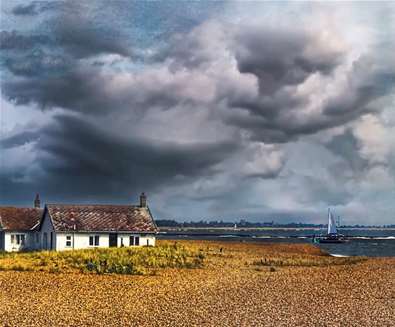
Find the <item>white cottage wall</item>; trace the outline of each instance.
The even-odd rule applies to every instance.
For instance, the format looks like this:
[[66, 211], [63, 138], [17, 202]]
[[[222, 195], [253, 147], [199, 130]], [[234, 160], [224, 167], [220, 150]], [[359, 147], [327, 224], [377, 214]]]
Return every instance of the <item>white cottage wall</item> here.
[[[30, 244], [30, 237], [29, 239], [30, 233], [28, 232], [21, 232], [15, 231], [11, 232], [5, 231], [4, 234], [4, 251], [11, 252], [19, 251], [24, 250], [31, 249]], [[12, 243], [11, 241], [12, 237], [13, 234], [16, 240], [16, 235], [23, 235], [25, 240], [23, 244], [22, 243], [18, 244], [16, 242]]]
[[[109, 246], [109, 237], [108, 233], [102, 233], [90, 232], [92, 233], [84, 232], [72, 232], [68, 233], [62, 232], [58, 232], [56, 236], [56, 250], [62, 251], [62, 250], [85, 249], [89, 249], [99, 247], [101, 248]], [[89, 243], [89, 237], [95, 235], [99, 236], [99, 246], [91, 246]], [[67, 241], [71, 241], [71, 245], [69, 247]], [[70, 238], [70, 240], [67, 239], [68, 235]]]
[[[56, 233], [56, 250], [60, 251], [64, 250], [83, 249], [89, 249], [98, 247], [102, 248], [109, 247], [109, 233], [83, 232], [76, 232], [66, 233], [62, 232], [60, 233]], [[130, 236], [140, 236], [140, 246], [155, 246], [155, 235], [141, 235], [134, 233], [123, 233], [118, 235], [117, 240], [117, 247], [126, 246], [124, 247], [130, 246]], [[89, 243], [89, 237], [99, 235], [99, 246], [91, 246]]]
[[[55, 250], [60, 251], [78, 249], [90, 249], [98, 247], [103, 248], [109, 247], [109, 234], [107, 233], [84, 232], [64, 233], [65, 232], [56, 233], [53, 228], [50, 218], [47, 214], [44, 218], [40, 232], [1, 232], [0, 237], [2, 237], [3, 241], [0, 240], [0, 250], [10, 252], [30, 249], [31, 250]], [[118, 234], [117, 243], [117, 247], [126, 246], [124, 247], [133, 246], [130, 242], [130, 236], [139, 237], [139, 246], [155, 246], [156, 236], [152, 234], [120, 233], [122, 234]], [[25, 244], [24, 246], [11, 243], [11, 234], [25, 235]], [[89, 243], [90, 236], [95, 236], [95, 235], [99, 236], [99, 246], [91, 246]], [[51, 242], [51, 233], [52, 235], [52, 245]]]
[[145, 246], [155, 246], [155, 243], [156, 239], [154, 235], [145, 235], [140, 237], [140, 245]]
[[140, 238], [139, 242], [139, 246], [155, 246], [155, 235], [147, 234], [126, 233], [122, 233], [118, 234], [117, 246], [119, 247], [124, 246], [131, 246], [130, 241], [130, 236], [139, 236]]
[[14, 251], [18, 251], [20, 249], [18, 249], [11, 244], [11, 233], [7, 232], [5, 232], [4, 235], [4, 251], [10, 252]]

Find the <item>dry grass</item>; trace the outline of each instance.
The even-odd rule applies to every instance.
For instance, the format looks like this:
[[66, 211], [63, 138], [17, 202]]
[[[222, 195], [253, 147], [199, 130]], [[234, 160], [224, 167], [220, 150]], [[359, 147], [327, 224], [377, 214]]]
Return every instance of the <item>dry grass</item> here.
[[[205, 254], [203, 267], [196, 269], [172, 268], [159, 268], [157, 276], [132, 276], [115, 274], [103, 275], [76, 273], [61, 273], [0, 271], [0, 326], [298, 326], [392, 326], [395, 312], [395, 258], [367, 259], [357, 262], [344, 262], [343, 258], [330, 258], [313, 246], [303, 245], [238, 243], [226, 242], [183, 241], [177, 243], [188, 251]], [[263, 259], [295, 263], [299, 259], [304, 264], [267, 266], [253, 264]], [[174, 242], [159, 242], [160, 246], [173, 246]], [[306, 265], [304, 260], [312, 260], [313, 265]]]
[[281, 256], [280, 257], [266, 256], [258, 260], [253, 261], [252, 265], [257, 266], [265, 266], [282, 267], [286, 266], [301, 267], [323, 266], [346, 265], [355, 264], [363, 261], [367, 259], [363, 257], [338, 257], [326, 256], [306, 255]]
[[202, 266], [204, 257], [202, 253], [188, 249], [181, 245], [173, 244], [165, 244], [155, 247], [102, 248], [83, 250], [57, 252], [51, 251], [43, 251], [20, 253], [0, 253], [0, 270], [33, 271], [44, 271], [54, 273], [66, 273], [71, 272], [94, 273], [100, 274], [107, 273], [139, 275], [151, 274], [156, 273], [156, 269], [161, 268], [196, 268]]

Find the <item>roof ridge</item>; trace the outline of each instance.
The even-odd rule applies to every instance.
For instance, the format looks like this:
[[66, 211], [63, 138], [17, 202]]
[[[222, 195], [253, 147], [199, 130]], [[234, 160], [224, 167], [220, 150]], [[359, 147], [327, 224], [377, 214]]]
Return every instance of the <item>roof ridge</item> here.
[[34, 210], [43, 210], [43, 208], [26, 207], [21, 207], [11, 206], [0, 206], [0, 209], [27, 209], [31, 210], [29, 209]]
[[47, 203], [44, 205], [49, 206], [99, 206], [106, 207], [110, 206], [117, 207], [140, 207], [140, 205], [138, 204], [120, 205], [122, 204], [69, 204], [71, 203], [66, 204], [60, 203]]

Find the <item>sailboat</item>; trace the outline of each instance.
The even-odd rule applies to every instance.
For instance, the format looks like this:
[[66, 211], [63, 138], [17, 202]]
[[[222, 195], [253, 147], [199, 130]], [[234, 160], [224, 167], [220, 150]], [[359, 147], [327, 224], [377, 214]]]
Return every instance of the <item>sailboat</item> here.
[[335, 218], [330, 209], [329, 207], [328, 209], [328, 222], [327, 235], [319, 236], [318, 237], [314, 236], [313, 238], [313, 242], [316, 243], [343, 243], [344, 241], [343, 236], [339, 234], [338, 235], [337, 228]]

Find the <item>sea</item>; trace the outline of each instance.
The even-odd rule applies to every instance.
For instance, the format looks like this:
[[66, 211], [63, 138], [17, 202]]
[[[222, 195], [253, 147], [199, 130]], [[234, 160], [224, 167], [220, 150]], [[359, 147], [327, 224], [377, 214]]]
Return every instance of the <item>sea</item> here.
[[[301, 228], [289, 229], [279, 229], [244, 229], [227, 230], [211, 229], [179, 230], [163, 231], [159, 233], [158, 239], [175, 240], [187, 239], [194, 240], [214, 240], [244, 242], [258, 242], [263, 243], [267, 242], [276, 243], [280, 242], [295, 243], [308, 243], [312, 244], [312, 239], [313, 235], [325, 234], [326, 230], [322, 229], [305, 229]], [[339, 244], [315, 244], [330, 254], [336, 256], [355, 256], [384, 257], [395, 256], [395, 229], [342, 229], [337, 232], [345, 236], [346, 242]]]

